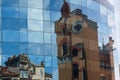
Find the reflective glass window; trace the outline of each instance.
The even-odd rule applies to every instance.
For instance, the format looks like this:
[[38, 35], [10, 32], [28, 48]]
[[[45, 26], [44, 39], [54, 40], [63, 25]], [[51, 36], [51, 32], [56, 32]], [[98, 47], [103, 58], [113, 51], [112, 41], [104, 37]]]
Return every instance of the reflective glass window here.
[[102, 5], [100, 5], [100, 13], [104, 15], [107, 15], [107, 11], [106, 7], [105, 7]]
[[0, 17], [0, 30], [2, 26], [2, 21]]
[[2, 44], [0, 42], [0, 54], [2, 54]]
[[87, 7], [87, 0], [82, 0], [82, 6]]
[[51, 43], [51, 34], [49, 33], [44, 33], [44, 42], [47, 43]]
[[2, 0], [2, 5], [5, 6], [18, 6], [19, 2], [19, 0]]
[[43, 61], [44, 63], [44, 56], [31, 55], [29, 55], [30, 62], [35, 63], [33, 64], [40, 65]]
[[3, 54], [19, 54], [20, 53], [19, 50], [19, 43], [15, 43], [3, 42], [2, 45], [2, 50]]
[[43, 43], [43, 33], [41, 32], [33, 32], [29, 31], [28, 34], [28, 41], [31, 42], [39, 43]]
[[109, 35], [109, 29], [107, 25], [103, 24], [101, 24], [102, 29], [102, 33], [104, 33], [108, 35]]
[[51, 32], [51, 28], [50, 23], [49, 21], [44, 21], [44, 32]]
[[82, 5], [82, 13], [86, 15], [87, 15], [87, 7], [83, 7]]
[[28, 5], [28, 0], [19, 0], [19, 6], [23, 7], [27, 7]]
[[44, 20], [49, 21], [50, 21], [50, 11], [46, 10], [44, 10]]
[[57, 45], [53, 44], [52, 47], [52, 56], [57, 56]]
[[99, 21], [100, 20], [99, 13], [95, 11], [88, 9], [87, 11], [88, 19], [95, 21]]
[[71, 4], [70, 3], [71, 11], [72, 11], [76, 9], [81, 9], [81, 5]]
[[102, 24], [106, 24], [107, 26], [107, 16], [101, 15], [100, 16], [101, 22]]
[[0, 0], [0, 5], [2, 5], [2, 0]]
[[5, 66], [5, 62], [8, 61], [8, 58], [13, 55], [2, 55], [2, 66]]
[[20, 74], [20, 78], [28, 78], [28, 71], [22, 71], [21, 69]]
[[58, 67], [57, 58], [58, 57], [52, 57], [52, 66], [53, 68], [57, 68]]
[[100, 5], [96, 2], [92, 0], [87, 0], [87, 7], [95, 11], [98, 11], [98, 13], [100, 9]]
[[43, 5], [44, 9], [49, 10], [50, 10], [50, 0], [43, 0]]
[[50, 56], [45, 56], [45, 67], [52, 67], [52, 61]]
[[36, 9], [28, 8], [28, 18], [31, 19], [43, 20], [43, 10], [39, 9]]
[[56, 34], [52, 34], [52, 44], [56, 44]]
[[17, 18], [3, 18], [2, 21], [2, 29], [7, 30], [14, 30], [19, 29], [19, 24], [18, 26], [19, 22], [19, 19]]
[[27, 42], [23, 42], [21, 43], [20, 44], [20, 53], [23, 54], [28, 54], [28, 43]]
[[[45, 67], [45, 72], [51, 75], [52, 76], [53, 76], [52, 73], [52, 68], [48, 67]], [[54, 80], [52, 78], [49, 80]], [[47, 78], [45, 79], [47, 80]]]
[[2, 55], [0, 55], [0, 67], [2, 64]]
[[44, 55], [44, 44], [40, 44], [30, 43], [29, 42], [28, 49], [29, 54], [40, 55]]
[[44, 44], [45, 53], [46, 57], [47, 55], [51, 56], [52, 54], [51, 50], [52, 52], [51, 48], [51, 44]]
[[51, 22], [50, 27], [51, 25], [51, 33], [55, 33], [55, 22]]
[[52, 72], [53, 76], [53, 80], [59, 80], [59, 73], [58, 75], [59, 71], [58, 73], [59, 70], [57, 68], [53, 68], [53, 74]]
[[61, 18], [61, 13], [57, 11], [51, 11], [50, 16], [51, 14], [50, 19], [51, 17], [51, 21], [55, 21], [59, 20], [60, 16]]
[[23, 31], [25, 30], [21, 31], [20, 32], [20, 41], [23, 42], [27, 42], [28, 40], [28, 35], [27, 31]]
[[0, 7], [0, 18], [1, 16], [1, 11], [2, 13], [1, 5]]
[[70, 0], [70, 3], [77, 5], [81, 5], [81, 0]]
[[43, 21], [35, 20], [28, 20], [28, 30], [35, 31], [43, 31]]
[[27, 8], [20, 8], [19, 10], [19, 14], [20, 18], [27, 18]]
[[[51, 10], [53, 10], [57, 11], [61, 10], [61, 8], [63, 4], [63, 0], [50, 0], [50, 4]], [[53, 4], [54, 4], [54, 5], [53, 6]], [[56, 8], [56, 6], [57, 6], [57, 7]]]
[[3, 7], [3, 17], [18, 18], [18, 8], [16, 7]]
[[27, 27], [28, 23], [27, 25], [28, 20], [26, 19], [19, 19], [19, 26], [20, 30], [27, 30], [28, 28], [27, 29], [28, 25]]
[[1, 29], [0, 31], [0, 42], [2, 39], [2, 35], [1, 37], [2, 33], [1, 35]]
[[3, 41], [8, 42], [18, 42], [19, 40], [19, 31], [15, 31], [3, 30]]
[[35, 8], [42, 8], [43, 6], [43, 0], [28, 0], [28, 7]]

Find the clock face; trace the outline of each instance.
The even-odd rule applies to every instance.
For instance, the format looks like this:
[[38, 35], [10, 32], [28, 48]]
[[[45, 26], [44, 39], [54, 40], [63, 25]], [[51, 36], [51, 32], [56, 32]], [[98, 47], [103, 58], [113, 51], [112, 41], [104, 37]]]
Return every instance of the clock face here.
[[72, 31], [77, 34], [82, 31], [82, 24], [80, 23], [76, 23], [78, 24], [74, 24], [72, 28]]

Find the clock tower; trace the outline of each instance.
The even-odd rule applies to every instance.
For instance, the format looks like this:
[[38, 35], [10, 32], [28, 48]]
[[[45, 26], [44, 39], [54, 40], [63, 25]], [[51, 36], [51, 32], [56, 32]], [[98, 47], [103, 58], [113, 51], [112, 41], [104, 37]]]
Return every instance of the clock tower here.
[[88, 19], [86, 15], [82, 14], [82, 12], [80, 9], [76, 9], [71, 12], [70, 9], [69, 4], [64, 0], [64, 3], [61, 10], [61, 15], [62, 15], [60, 19], [59, 20], [55, 22], [55, 31], [57, 35], [56, 41], [57, 39], [58, 57], [59, 76], [59, 80], [99, 80], [99, 70], [100, 72], [99, 65], [99, 59], [98, 44], [97, 23], [92, 21]]

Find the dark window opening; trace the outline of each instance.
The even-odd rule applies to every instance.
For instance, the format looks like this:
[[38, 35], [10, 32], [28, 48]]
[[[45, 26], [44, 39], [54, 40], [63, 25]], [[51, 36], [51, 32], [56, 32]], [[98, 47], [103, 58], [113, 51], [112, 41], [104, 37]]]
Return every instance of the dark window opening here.
[[65, 41], [62, 46], [63, 51], [63, 55], [66, 55], [67, 53], [67, 43]]
[[73, 80], [76, 79], [80, 78], [79, 77], [79, 69], [77, 68], [79, 68], [78, 64], [73, 64]]
[[73, 57], [77, 56], [78, 54], [78, 50], [76, 49], [72, 49], [72, 53]]
[[82, 50], [81, 57], [79, 58], [84, 59], [85, 57], [85, 52], [83, 48]]
[[100, 77], [100, 80], [106, 80], [106, 78], [104, 77]]
[[66, 31], [64, 27], [62, 33], [64, 36], [66, 33]]

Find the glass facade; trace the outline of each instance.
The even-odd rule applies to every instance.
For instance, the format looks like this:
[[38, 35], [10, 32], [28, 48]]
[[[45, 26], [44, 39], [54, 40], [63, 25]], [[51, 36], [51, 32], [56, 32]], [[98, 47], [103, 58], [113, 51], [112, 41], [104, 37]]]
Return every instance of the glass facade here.
[[[4, 64], [8, 57], [12, 56], [10, 55], [15, 55], [24, 54], [28, 55], [30, 60], [35, 63], [40, 64], [43, 60], [44, 62], [45, 68], [45, 72], [46, 72], [52, 75], [52, 80], [59, 80], [58, 68], [57, 55], [56, 35], [54, 28], [55, 25], [55, 21], [59, 20], [61, 16], [61, 11], [60, 11], [64, 0], [0, 0], [0, 66], [5, 66], [5, 64]], [[109, 42], [108, 37], [113, 35], [113, 33], [115, 25], [115, 18], [114, 13], [114, 9], [104, 5], [106, 4], [111, 6], [111, 4], [107, 4], [106, 0], [104, 4], [103, 5], [104, 0], [103, 2], [99, 2], [99, 0], [66, 0], [69, 4], [72, 11], [78, 8], [82, 10], [82, 13], [88, 16], [88, 19], [90, 19], [96, 22], [97, 22], [99, 28], [98, 29], [98, 33], [99, 47], [102, 47], [102, 43], [106, 44]], [[25, 71], [23, 73], [26, 75]]]

